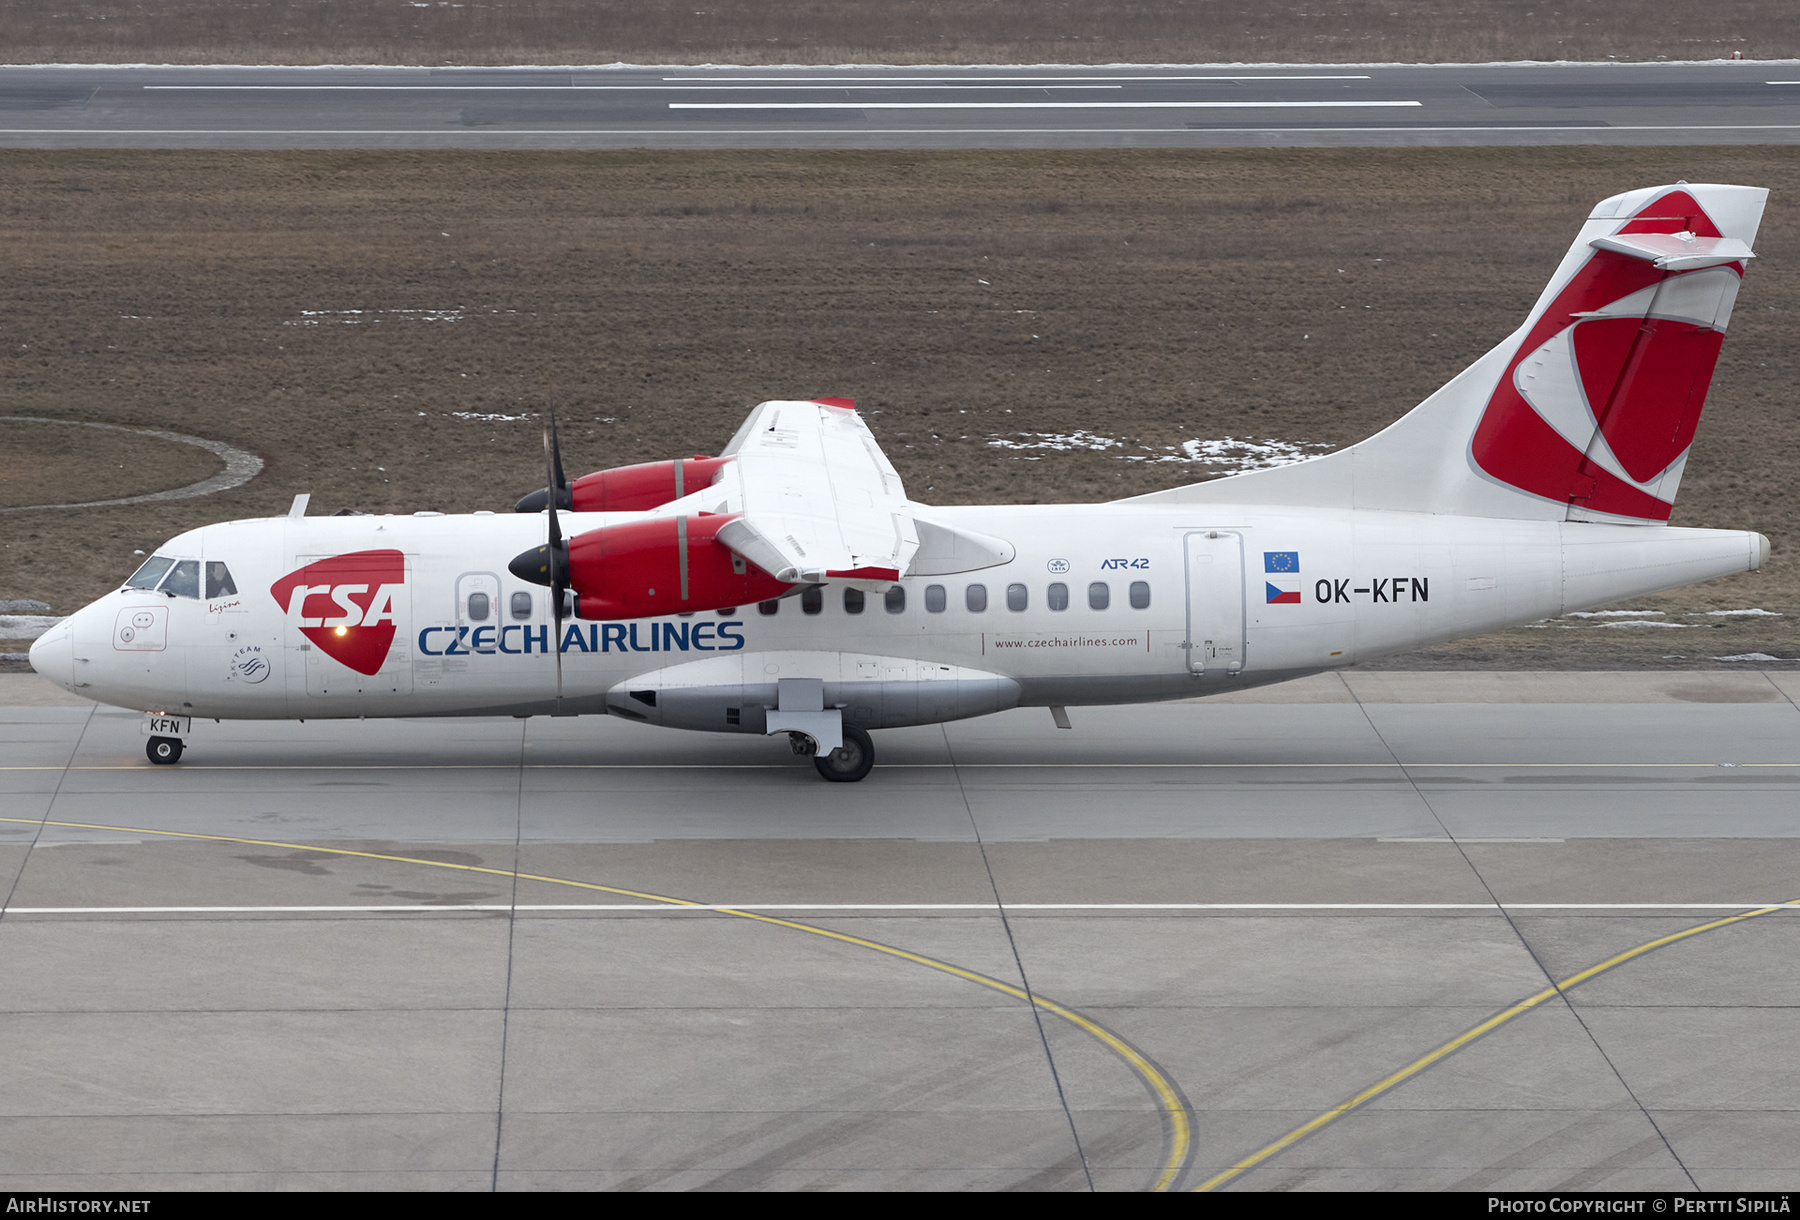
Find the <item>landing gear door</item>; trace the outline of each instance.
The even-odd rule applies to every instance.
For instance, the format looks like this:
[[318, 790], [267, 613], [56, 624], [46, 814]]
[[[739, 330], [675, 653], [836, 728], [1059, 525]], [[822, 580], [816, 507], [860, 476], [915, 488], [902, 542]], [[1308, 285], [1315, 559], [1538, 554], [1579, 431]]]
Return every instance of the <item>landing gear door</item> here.
[[1212, 530], [1191, 532], [1185, 536], [1185, 560], [1187, 584], [1187, 665], [1190, 673], [1237, 672], [1243, 668], [1245, 657], [1245, 585], [1242, 535], [1234, 531]]

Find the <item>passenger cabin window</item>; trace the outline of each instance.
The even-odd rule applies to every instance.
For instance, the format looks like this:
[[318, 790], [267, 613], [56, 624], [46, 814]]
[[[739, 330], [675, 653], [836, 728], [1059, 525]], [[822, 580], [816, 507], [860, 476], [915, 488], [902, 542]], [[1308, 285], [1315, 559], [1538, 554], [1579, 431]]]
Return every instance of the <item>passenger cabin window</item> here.
[[1110, 590], [1107, 582], [1092, 582], [1088, 588], [1088, 600], [1090, 609], [1098, 611], [1105, 610], [1110, 606]]
[[1028, 608], [1028, 591], [1027, 586], [1021, 583], [1008, 584], [1006, 592], [1007, 607], [1009, 611], [1022, 612]]
[[815, 585], [804, 590], [800, 597], [801, 607], [804, 614], [809, 615], [818, 615], [822, 610], [823, 600], [822, 587]]
[[1049, 585], [1047, 591], [1047, 604], [1049, 609], [1053, 611], [1063, 611], [1068, 608], [1069, 600], [1068, 586], [1064, 583], [1056, 582]]
[[715, 612], [721, 617], [730, 617], [734, 615], [738, 612], [738, 607], [734, 606], [720, 607]]
[[208, 561], [205, 566], [206, 570], [206, 597], [210, 599], [236, 595], [238, 591], [226, 565], [218, 561]]
[[772, 616], [778, 613], [780, 606], [780, 599], [760, 601], [757, 606], [759, 614], [766, 616]]
[[928, 613], [943, 613], [947, 605], [947, 598], [945, 586], [933, 584], [926, 587], [925, 594], [925, 607]]
[[1129, 589], [1129, 602], [1131, 607], [1138, 610], [1147, 609], [1151, 602], [1151, 593], [1149, 583], [1141, 581], [1131, 582]]
[[526, 620], [531, 617], [533, 608], [532, 601], [532, 596], [529, 592], [517, 591], [510, 596], [510, 612], [513, 619], [518, 620]]
[[899, 614], [904, 612], [906, 604], [906, 591], [903, 586], [895, 585], [888, 590], [884, 597], [884, 603], [886, 611], [891, 614]]
[[865, 596], [862, 590], [846, 587], [843, 594], [844, 609], [847, 614], [857, 615], [863, 613], [865, 606]]
[[154, 590], [174, 562], [170, 557], [152, 556], [130, 577], [123, 587], [150, 590]]
[[988, 601], [987, 590], [984, 584], [970, 584], [965, 591], [965, 604], [968, 611], [974, 613], [985, 612]]
[[190, 560], [177, 562], [160, 588], [164, 593], [179, 597], [198, 599], [200, 595], [199, 561]]
[[484, 592], [473, 592], [468, 595], [467, 602], [468, 618], [474, 622], [483, 622], [487, 620], [490, 614], [491, 608], [489, 595]]

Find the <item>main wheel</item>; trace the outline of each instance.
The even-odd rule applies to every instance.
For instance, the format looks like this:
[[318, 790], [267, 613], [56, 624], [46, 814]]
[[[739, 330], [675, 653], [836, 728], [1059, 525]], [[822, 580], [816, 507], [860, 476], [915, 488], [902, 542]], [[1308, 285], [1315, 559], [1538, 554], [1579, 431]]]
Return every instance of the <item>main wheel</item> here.
[[146, 753], [150, 762], [157, 765], [170, 765], [178, 762], [182, 754], [184, 746], [181, 739], [161, 736], [150, 737], [146, 746]]
[[815, 767], [821, 776], [832, 782], [856, 782], [864, 778], [872, 768], [874, 756], [873, 744], [869, 734], [860, 728], [846, 726], [842, 729], [843, 745], [827, 754], [816, 754], [813, 759]]

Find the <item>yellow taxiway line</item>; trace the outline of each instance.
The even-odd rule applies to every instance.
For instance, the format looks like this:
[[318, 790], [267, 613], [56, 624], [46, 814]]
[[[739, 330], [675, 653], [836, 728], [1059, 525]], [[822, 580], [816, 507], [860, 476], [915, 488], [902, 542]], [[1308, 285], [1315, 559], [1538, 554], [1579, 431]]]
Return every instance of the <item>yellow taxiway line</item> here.
[[1196, 1192], [1209, 1192], [1234, 1180], [1274, 1156], [1389, 1091], [1508, 1022], [1575, 987], [1644, 954], [1691, 937], [1779, 911], [1800, 908], [1800, 899], [1764, 906], [1654, 939], [1608, 958], [1520, 1000], [1363, 1090], [1194, 1187]]
[[[1164, 1164], [1150, 1189], [1166, 1192], [1185, 1168], [1193, 1143], [1188, 1109], [1175, 1088], [1154, 1063], [1123, 1038], [1079, 1012], [1036, 993], [944, 961], [857, 936], [739, 908], [706, 907], [714, 912], [807, 933], [877, 952], [954, 976], [1031, 1004], [1062, 1019], [1096, 1039], [1124, 1061], [1139, 1075], [1159, 1104], [1167, 1129], [1168, 1144]], [[269, 847], [442, 868], [597, 891], [675, 907], [692, 908], [705, 905], [690, 900], [564, 878], [351, 849], [197, 833], [38, 819], [0, 817], [0, 822], [138, 834]]]

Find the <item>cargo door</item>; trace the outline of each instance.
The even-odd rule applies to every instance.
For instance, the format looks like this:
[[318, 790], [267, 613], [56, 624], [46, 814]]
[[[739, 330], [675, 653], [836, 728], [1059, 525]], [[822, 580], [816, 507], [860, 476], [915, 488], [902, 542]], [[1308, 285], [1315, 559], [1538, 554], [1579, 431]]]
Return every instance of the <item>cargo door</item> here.
[[1185, 536], [1185, 561], [1187, 581], [1187, 665], [1190, 673], [1237, 672], [1244, 665], [1246, 612], [1243, 538], [1235, 531], [1212, 530], [1191, 532]]

